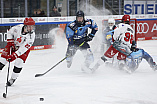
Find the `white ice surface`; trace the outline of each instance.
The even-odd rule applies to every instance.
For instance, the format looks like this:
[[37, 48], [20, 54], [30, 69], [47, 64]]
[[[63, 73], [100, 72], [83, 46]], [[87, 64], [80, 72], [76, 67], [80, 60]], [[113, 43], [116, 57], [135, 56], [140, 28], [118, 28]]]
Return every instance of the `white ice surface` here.
[[[5, 87], [7, 71], [8, 65], [5, 66], [3, 70], [0, 74], [0, 104], [157, 104], [157, 72], [154, 72], [149, 66], [146, 61], [143, 60], [139, 67], [135, 72], [131, 74], [115, 69], [106, 67], [107, 66], [103, 65], [93, 74], [87, 73], [83, 73], [80, 68], [84, 60], [82, 53], [78, 51], [74, 59], [72, 66], [68, 69], [66, 66], [66, 61], [64, 61], [57, 66], [52, 70], [44, 76], [36, 78], [34, 74], [42, 73], [46, 71], [58, 62], [65, 57], [66, 46], [62, 45], [61, 48], [33, 51], [32, 50], [25, 65], [19, 77], [14, 84], [14, 85], [8, 88], [8, 93], [7, 98], [3, 98], [2, 95], [5, 91]], [[139, 41], [138, 46], [142, 48], [150, 54], [157, 63], [157, 40], [150, 40], [148, 41]], [[39, 101], [40, 97], [44, 98], [44, 101]], [[11, 65], [11, 69], [13, 69], [13, 62]]]

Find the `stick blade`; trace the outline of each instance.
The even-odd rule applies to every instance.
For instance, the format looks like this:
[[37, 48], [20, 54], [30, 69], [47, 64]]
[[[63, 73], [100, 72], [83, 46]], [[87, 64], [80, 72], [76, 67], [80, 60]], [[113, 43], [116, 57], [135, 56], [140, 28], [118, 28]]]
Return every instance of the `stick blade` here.
[[39, 77], [45, 75], [43, 74], [36, 74], [35, 77]]
[[4, 93], [3, 92], [3, 97], [6, 98], [6, 94]]

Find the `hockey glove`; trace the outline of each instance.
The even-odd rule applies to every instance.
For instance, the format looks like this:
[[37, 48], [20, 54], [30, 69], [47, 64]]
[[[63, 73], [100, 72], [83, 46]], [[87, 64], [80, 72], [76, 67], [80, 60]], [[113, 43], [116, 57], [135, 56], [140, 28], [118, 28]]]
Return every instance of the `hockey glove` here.
[[14, 39], [7, 39], [7, 48], [11, 49], [10, 48], [11, 46], [11, 48], [14, 52], [15, 48]]
[[10, 54], [12, 55], [8, 55], [7, 60], [8, 61], [12, 62], [13, 61], [17, 58], [18, 58], [18, 55], [15, 53]]
[[131, 51], [137, 52], [135, 51], [137, 51], [136, 48], [137, 46], [136, 41], [133, 40], [132, 43], [131, 47]]
[[87, 42], [92, 40], [94, 36], [94, 34], [88, 34], [88, 35], [85, 40]]
[[1, 57], [6, 58], [7, 58], [8, 55], [10, 55], [11, 49], [12, 51], [15, 46], [14, 43], [14, 39], [7, 39], [7, 44], [3, 51], [1, 55]]
[[7, 44], [9, 47], [14, 46], [14, 39], [7, 39]]

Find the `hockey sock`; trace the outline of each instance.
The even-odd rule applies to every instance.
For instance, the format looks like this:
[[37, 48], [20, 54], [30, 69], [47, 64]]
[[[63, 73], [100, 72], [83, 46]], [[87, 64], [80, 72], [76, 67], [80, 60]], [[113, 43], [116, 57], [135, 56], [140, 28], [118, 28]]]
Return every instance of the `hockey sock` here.
[[17, 68], [19, 67], [14, 66], [13, 72], [11, 77], [12, 79], [16, 79], [19, 75], [20, 71], [21, 73], [22, 68]]

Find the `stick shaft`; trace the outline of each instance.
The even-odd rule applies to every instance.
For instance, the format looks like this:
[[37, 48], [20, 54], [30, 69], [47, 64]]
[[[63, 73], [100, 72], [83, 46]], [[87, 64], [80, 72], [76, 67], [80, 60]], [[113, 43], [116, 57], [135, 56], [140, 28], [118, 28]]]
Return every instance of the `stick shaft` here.
[[[64, 61], [67, 57], [70, 57], [68, 56], [65, 57], [60, 61], [48, 70], [45, 72], [41, 74], [36, 74], [35, 77], [39, 77], [44, 75], [50, 71], [54, 68], [59, 64]], [[80, 47], [86, 42], [83, 42], [83, 43], [78, 46]]]

